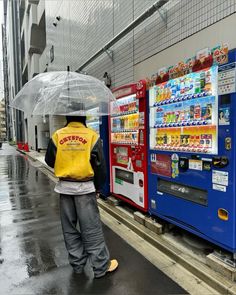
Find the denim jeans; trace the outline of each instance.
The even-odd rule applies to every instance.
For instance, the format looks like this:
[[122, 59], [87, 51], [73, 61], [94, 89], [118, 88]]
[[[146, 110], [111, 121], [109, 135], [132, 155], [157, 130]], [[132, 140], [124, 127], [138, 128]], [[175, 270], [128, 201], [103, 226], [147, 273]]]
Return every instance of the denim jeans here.
[[95, 277], [99, 277], [106, 273], [110, 260], [110, 256], [105, 242], [97, 203], [96, 194], [91, 192], [90, 194], [80, 195], [68, 195], [60, 194], [60, 210], [62, 227], [65, 243], [68, 252], [69, 262], [77, 273], [82, 272], [88, 258], [93, 269]]

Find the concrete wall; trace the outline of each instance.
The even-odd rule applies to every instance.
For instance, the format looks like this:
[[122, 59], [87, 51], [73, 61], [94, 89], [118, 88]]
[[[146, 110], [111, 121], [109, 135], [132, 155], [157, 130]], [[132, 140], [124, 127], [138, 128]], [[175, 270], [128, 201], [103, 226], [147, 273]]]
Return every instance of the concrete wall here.
[[[25, 1], [25, 6], [23, 19], [21, 27], [21, 45], [23, 49], [22, 54], [22, 61], [23, 83], [25, 83], [29, 80], [36, 74], [45, 70], [45, 66], [43, 69], [39, 68], [39, 61], [41, 56], [39, 53], [43, 52], [46, 40], [46, 36], [44, 33], [45, 24], [44, 23], [44, 7], [45, 9], [44, 0], [40, 0], [38, 4], [30, 4], [29, 1]], [[25, 137], [25, 141], [28, 142], [30, 148], [34, 150], [36, 149], [36, 143], [35, 126], [37, 126], [38, 149], [42, 149], [46, 148], [48, 141], [49, 128], [48, 121], [43, 123], [43, 118], [38, 116], [34, 118], [30, 116], [26, 117], [25, 113], [24, 123]], [[26, 118], [27, 120], [27, 126], [26, 123]]]
[[48, 142], [50, 133], [49, 130], [49, 120], [47, 116], [44, 120], [41, 116], [35, 116], [33, 117], [27, 117], [28, 133], [28, 140], [29, 148], [35, 150], [36, 150], [36, 141], [35, 126], [37, 126], [38, 150], [39, 149], [46, 149], [47, 147]]
[[[196, 51], [202, 48], [215, 46], [223, 42], [228, 43], [230, 48], [236, 47], [236, 39], [234, 35], [236, 24], [236, 0], [170, 0], [165, 7], [167, 14], [167, 23], [164, 22], [158, 11], [111, 48], [113, 52], [113, 60], [105, 53], [84, 69], [89, 74], [101, 79], [105, 71], [111, 75], [113, 87], [132, 82], [150, 76], [162, 67], [172, 65], [181, 60], [195, 55]], [[39, 0], [45, 2], [46, 30], [46, 48], [39, 59], [39, 71], [66, 70], [69, 64], [71, 70], [76, 70], [90, 57], [154, 3], [157, 0], [69, 0]], [[57, 129], [62, 127], [66, 123], [62, 117], [49, 117], [50, 135]], [[34, 128], [30, 128], [29, 141], [34, 149], [35, 141]], [[41, 120], [38, 124], [38, 133], [42, 130], [40, 126], [44, 126]], [[28, 71], [30, 70], [31, 62], [29, 58], [29, 66]], [[34, 121], [31, 126], [36, 126]], [[59, 16], [60, 20], [55, 19]], [[54, 58], [51, 57], [54, 52]]]
[[[132, 82], [145, 75], [156, 71], [160, 66], [156, 62], [159, 53], [162, 64], [172, 64], [179, 60], [182, 56], [187, 57], [202, 47], [213, 46], [223, 42], [228, 42], [231, 47], [234, 42], [233, 32], [235, 25], [236, 0], [170, 0], [165, 7], [167, 11], [167, 23], [165, 23], [158, 12], [154, 14], [111, 48], [114, 54], [113, 62], [106, 53], [84, 69], [90, 74], [101, 79], [105, 71], [112, 75], [113, 87]], [[88, 58], [154, 3], [156, 0], [89, 0], [69, 0], [45, 0], [47, 41], [48, 70], [65, 70], [68, 64], [74, 70], [78, 69]], [[50, 62], [49, 51], [54, 45], [54, 60]], [[186, 39], [194, 35], [194, 43], [189, 44]], [[178, 54], [173, 46], [178, 43]], [[164, 50], [169, 49], [165, 54], [165, 63], [163, 59]], [[231, 15], [231, 22], [225, 20]], [[56, 20], [57, 15], [61, 17], [60, 21]], [[208, 29], [210, 29], [212, 35], [208, 35]], [[153, 56], [157, 56], [153, 60], [155, 64], [151, 61]], [[55, 27], [52, 22], [57, 23]]]
[[236, 48], [235, 27], [236, 29], [236, 15], [234, 14], [230, 16], [225, 18], [213, 25], [183, 40], [153, 56], [135, 65], [134, 70], [134, 80], [138, 80], [144, 77], [149, 77], [159, 69], [166, 66], [170, 66], [175, 64], [180, 61], [186, 59], [186, 57], [191, 57], [195, 55], [197, 50], [207, 47], [212, 48], [217, 44], [224, 42], [228, 43], [230, 49]]
[[66, 124], [66, 120], [64, 116], [50, 116], [49, 118], [50, 132], [50, 136], [52, 136], [55, 131], [59, 129], [64, 127]]

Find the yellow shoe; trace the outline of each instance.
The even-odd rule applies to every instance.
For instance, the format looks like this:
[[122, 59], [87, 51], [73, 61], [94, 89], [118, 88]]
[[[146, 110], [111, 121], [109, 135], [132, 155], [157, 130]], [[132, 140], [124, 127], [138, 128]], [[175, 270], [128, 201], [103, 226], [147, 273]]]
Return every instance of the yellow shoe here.
[[118, 261], [115, 259], [111, 260], [110, 261], [109, 266], [105, 273], [104, 273], [100, 275], [95, 275], [95, 278], [98, 279], [105, 276], [105, 275], [114, 271], [118, 268]]
[[110, 273], [114, 271], [118, 268], [118, 261], [115, 259], [111, 260], [110, 259], [110, 264], [107, 270], [107, 273]]

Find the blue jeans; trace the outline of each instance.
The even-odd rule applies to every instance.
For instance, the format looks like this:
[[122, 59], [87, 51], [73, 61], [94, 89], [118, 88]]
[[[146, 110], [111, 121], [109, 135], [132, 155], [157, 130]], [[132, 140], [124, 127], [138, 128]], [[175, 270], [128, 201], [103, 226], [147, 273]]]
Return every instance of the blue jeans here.
[[69, 257], [69, 261], [75, 271], [79, 273], [82, 272], [88, 258], [93, 269], [95, 277], [99, 277], [106, 273], [110, 260], [110, 256], [105, 242], [97, 203], [96, 194], [94, 193], [83, 195], [68, 195], [60, 194], [60, 210], [62, 227], [65, 243]]

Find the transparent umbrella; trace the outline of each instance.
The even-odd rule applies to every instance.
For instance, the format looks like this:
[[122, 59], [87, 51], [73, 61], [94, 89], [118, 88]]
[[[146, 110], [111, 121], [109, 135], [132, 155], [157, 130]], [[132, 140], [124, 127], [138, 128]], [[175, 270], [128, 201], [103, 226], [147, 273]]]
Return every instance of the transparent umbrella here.
[[31, 115], [87, 115], [93, 114], [95, 108], [97, 108], [96, 115], [101, 116], [110, 114], [117, 111], [118, 109], [115, 98], [112, 93], [103, 82], [91, 76], [68, 71], [58, 71], [54, 72], [50, 72], [42, 73], [36, 76], [24, 85], [24, 86], [18, 93], [10, 105], [11, 106], [24, 112]]

